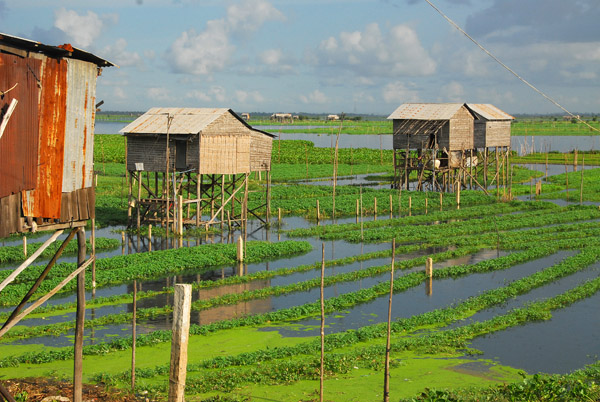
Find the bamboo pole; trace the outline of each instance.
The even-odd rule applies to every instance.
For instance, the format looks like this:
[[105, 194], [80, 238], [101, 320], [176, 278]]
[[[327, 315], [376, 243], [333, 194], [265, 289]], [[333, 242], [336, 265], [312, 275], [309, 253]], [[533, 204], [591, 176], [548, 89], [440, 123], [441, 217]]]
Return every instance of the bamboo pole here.
[[585, 155], [583, 155], [582, 158], [581, 178], [580, 183], [580, 205], [582, 205], [583, 201], [583, 185], [584, 179], [585, 161]]
[[319, 201], [317, 198], [316, 203], [316, 211], [317, 223], [320, 219], [320, 210]]
[[134, 280], [133, 287], [132, 325], [132, 357], [131, 380], [131, 386], [132, 392], [135, 388], [135, 378], [136, 356], [136, 321], [137, 299], [137, 282], [138, 281]]
[[386, 348], [385, 361], [384, 384], [384, 402], [389, 402], [389, 366], [390, 360], [391, 338], [391, 327], [392, 305], [392, 301], [394, 285], [394, 274], [395, 252], [395, 237], [392, 241], [392, 259], [391, 263], [390, 284], [390, 289], [388, 307], [387, 334]]
[[325, 338], [324, 328], [325, 320], [324, 297], [324, 283], [325, 261], [325, 252], [324, 243], [322, 243], [322, 257], [321, 272], [320, 295], [321, 321], [320, 332], [321, 349], [320, 364], [320, 402], [323, 402], [324, 392], [324, 360]]
[[566, 200], [568, 203], [569, 199], [569, 189], [568, 174], [567, 161], [567, 157], [565, 153], [564, 158], [565, 174], [566, 196]]
[[25, 259], [27, 256], [27, 240], [26, 236], [23, 236], [22, 240], [23, 248], [23, 252]]

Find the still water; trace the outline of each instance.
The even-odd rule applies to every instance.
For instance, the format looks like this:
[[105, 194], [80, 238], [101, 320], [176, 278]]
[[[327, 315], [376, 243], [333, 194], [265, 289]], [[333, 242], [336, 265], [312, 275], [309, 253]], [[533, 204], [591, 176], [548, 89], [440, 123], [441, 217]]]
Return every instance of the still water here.
[[[585, 151], [600, 150], [600, 136], [512, 136], [511, 141], [511, 148], [520, 154], [530, 153], [534, 151], [539, 152], [570, 152], [574, 150]], [[392, 135], [359, 135], [341, 134], [339, 140], [339, 148], [363, 148], [392, 150]], [[274, 139], [279, 138], [283, 140], [305, 140], [312, 141], [316, 147], [335, 147], [336, 136], [326, 132], [326, 127], [323, 134], [277, 133], [277, 126], [256, 126], [257, 129], [261, 129], [279, 136]], [[98, 121], [95, 126], [95, 132], [99, 134], [119, 134], [119, 130], [126, 126], [127, 123]], [[315, 128], [318, 126], [306, 126], [306, 128]], [[302, 126], [296, 127], [302, 130]]]

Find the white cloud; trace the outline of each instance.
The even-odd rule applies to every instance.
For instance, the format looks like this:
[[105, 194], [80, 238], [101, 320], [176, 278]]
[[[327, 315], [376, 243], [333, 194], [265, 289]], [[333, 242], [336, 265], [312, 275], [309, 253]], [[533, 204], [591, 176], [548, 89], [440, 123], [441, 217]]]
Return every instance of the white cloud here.
[[256, 103], [261, 103], [265, 100], [261, 93], [257, 91], [251, 91], [249, 92], [241, 90], [236, 90], [235, 93], [235, 98], [241, 103], [251, 102]]
[[64, 32], [76, 46], [85, 47], [90, 46], [101, 33], [106, 23], [115, 23], [119, 16], [112, 14], [101, 17], [89, 10], [86, 15], [79, 15], [75, 10], [67, 10], [63, 7], [55, 11], [54, 26]]
[[227, 17], [226, 22], [231, 32], [240, 33], [249, 33], [257, 31], [265, 22], [277, 20], [284, 21], [285, 17], [281, 12], [273, 7], [269, 2], [262, 0], [247, 0], [238, 4], [230, 5], [227, 9]]
[[439, 99], [440, 102], [465, 102], [465, 93], [463, 85], [456, 81], [452, 81], [447, 84], [441, 87], [440, 92], [441, 97]]
[[171, 95], [169, 89], [162, 87], [151, 87], [153, 88], [149, 88], [146, 92], [147, 97], [152, 100], [157, 101], [166, 102], [170, 102], [174, 99]]
[[113, 96], [118, 99], [120, 100], [124, 100], [127, 99], [127, 96], [124, 90], [120, 87], [116, 87], [113, 91]]
[[385, 102], [390, 103], [396, 103], [419, 102], [420, 100], [419, 95], [417, 90], [413, 89], [407, 88], [403, 82], [397, 81], [387, 84], [382, 90], [382, 95]]
[[225, 88], [218, 86], [213, 86], [206, 91], [196, 90], [192, 90], [185, 93], [185, 98], [191, 99], [207, 103], [216, 102], [222, 103], [226, 101], [227, 97]]
[[392, 77], [400, 75], [425, 76], [433, 74], [436, 69], [436, 63], [422, 46], [415, 30], [407, 25], [396, 25], [383, 34], [377, 22], [366, 25], [364, 31], [341, 32], [338, 38], [330, 37], [321, 42], [312, 58], [318, 66], [325, 67], [331, 66], [341, 68], [359, 76], [367, 76]]
[[268, 2], [263, 0], [246, 0], [234, 5], [230, 5], [227, 9], [227, 17], [223, 19], [217, 19], [208, 21], [204, 30], [198, 33], [193, 29], [185, 31], [172, 44], [166, 54], [166, 58], [175, 72], [198, 75], [208, 75], [225, 69], [234, 54], [236, 47], [231, 41], [231, 34], [247, 34], [258, 30], [266, 21], [275, 20], [283, 20], [284, 16]]
[[203, 75], [222, 70], [225, 66], [234, 51], [234, 46], [230, 44], [225, 25], [223, 20], [214, 20], [208, 22], [206, 28], [203, 32], [198, 33], [193, 29], [183, 32], [179, 38], [172, 44], [167, 54], [167, 57], [176, 72]]
[[325, 94], [320, 91], [317, 89], [312, 92], [308, 95], [301, 95], [299, 98], [302, 103], [309, 104], [323, 104], [328, 102], [328, 99]]
[[127, 46], [127, 42], [124, 38], [120, 38], [112, 45], [106, 46], [102, 51], [103, 56], [115, 63], [121, 67], [134, 66], [143, 66], [143, 60], [137, 52], [130, 52], [126, 50]]

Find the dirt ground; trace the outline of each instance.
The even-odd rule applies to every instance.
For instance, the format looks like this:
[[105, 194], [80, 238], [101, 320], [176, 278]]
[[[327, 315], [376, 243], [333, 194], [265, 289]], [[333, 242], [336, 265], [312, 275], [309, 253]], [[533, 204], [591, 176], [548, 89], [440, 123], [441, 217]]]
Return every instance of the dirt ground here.
[[[21, 379], [2, 380], [2, 385], [7, 389], [17, 402], [21, 401], [34, 402], [48, 402], [52, 401], [69, 402], [73, 400], [72, 383], [50, 379], [38, 378], [27, 378]], [[83, 402], [142, 402], [149, 401], [146, 398], [129, 394], [122, 390], [107, 389], [106, 387], [99, 385], [83, 384]]]

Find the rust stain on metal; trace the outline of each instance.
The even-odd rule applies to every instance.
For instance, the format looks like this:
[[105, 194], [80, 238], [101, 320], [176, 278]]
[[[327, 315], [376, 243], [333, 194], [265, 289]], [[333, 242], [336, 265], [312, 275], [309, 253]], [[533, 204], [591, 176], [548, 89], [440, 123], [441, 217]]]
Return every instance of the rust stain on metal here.
[[[81, 188], [85, 188], [86, 170], [86, 166], [85, 162], [86, 158], [86, 152], [88, 128], [84, 121], [83, 141], [82, 148], [82, 160], [83, 162], [81, 167], [82, 171], [82, 175]], [[86, 81], [85, 90], [84, 113], [83, 115], [86, 116], [88, 111], [88, 93], [89, 89], [88, 84]]]
[[67, 62], [63, 60], [58, 60], [46, 58], [43, 73], [43, 85], [39, 111], [40, 121], [40, 144], [37, 191], [37, 199], [34, 216], [60, 219], [61, 197], [57, 196], [62, 192], [63, 163], [64, 159], [64, 144], [67, 80]]

